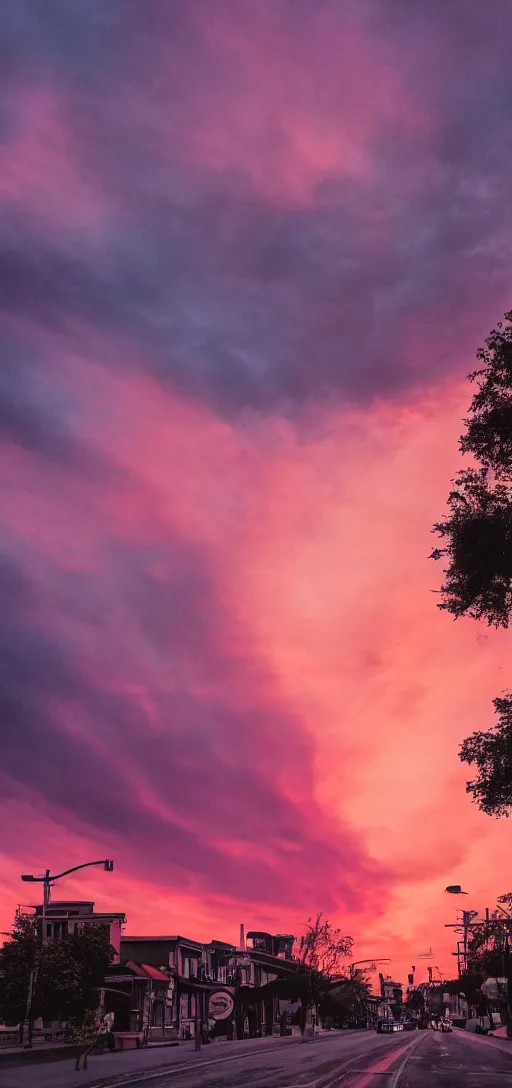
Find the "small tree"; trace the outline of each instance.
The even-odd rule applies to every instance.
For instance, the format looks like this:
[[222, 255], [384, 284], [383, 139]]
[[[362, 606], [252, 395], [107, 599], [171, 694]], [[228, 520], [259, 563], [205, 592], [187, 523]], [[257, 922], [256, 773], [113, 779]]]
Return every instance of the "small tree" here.
[[330, 1017], [341, 1026], [351, 1020], [359, 1021], [366, 1019], [367, 1007], [367, 1002], [370, 990], [369, 984], [362, 972], [357, 971], [352, 977], [345, 976], [341, 979], [331, 980], [329, 987], [321, 994], [319, 1002], [319, 1011], [323, 1019]]
[[301, 937], [299, 946], [300, 950], [299, 957], [302, 964], [328, 977], [339, 970], [342, 960], [351, 955], [354, 942], [352, 937], [342, 935], [340, 928], [334, 929], [328, 920], [322, 921], [323, 913], [318, 913], [314, 922], [309, 917], [306, 927], [306, 933]]
[[331, 988], [331, 976], [339, 971], [342, 960], [351, 955], [353, 944], [352, 937], [342, 935], [340, 928], [333, 928], [329, 920], [323, 920], [323, 913], [318, 913], [315, 919], [309, 918], [306, 927], [306, 931], [299, 941], [299, 955], [300, 967], [292, 984], [295, 996], [300, 1000], [300, 1030], [304, 1033], [308, 1010], [319, 1005]]
[[409, 1012], [418, 1014], [422, 1017], [425, 1013], [425, 999], [423, 991], [418, 989], [414, 989], [409, 994], [407, 1000], [407, 1008]]
[[10, 936], [0, 951], [0, 1016], [7, 1024], [24, 1023], [31, 976], [33, 984], [31, 1018], [73, 1020], [80, 1024], [97, 1005], [98, 990], [103, 984], [106, 970], [116, 953], [111, 946], [107, 927], [100, 925], [88, 925], [55, 943], [42, 945], [39, 925], [35, 917], [17, 913]]
[[0, 952], [0, 1018], [7, 1026], [22, 1025], [26, 1014], [30, 975], [36, 966], [40, 947], [40, 938], [35, 917], [23, 915], [18, 911], [15, 916], [9, 940], [5, 942]]

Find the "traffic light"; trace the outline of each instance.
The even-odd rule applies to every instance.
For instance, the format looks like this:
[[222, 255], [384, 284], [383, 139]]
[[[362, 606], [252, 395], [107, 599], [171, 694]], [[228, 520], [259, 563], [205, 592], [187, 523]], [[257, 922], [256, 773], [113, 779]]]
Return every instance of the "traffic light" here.
[[114, 861], [112, 860], [106, 859], [104, 863], [105, 872], [106, 871], [112, 872], [114, 869]]

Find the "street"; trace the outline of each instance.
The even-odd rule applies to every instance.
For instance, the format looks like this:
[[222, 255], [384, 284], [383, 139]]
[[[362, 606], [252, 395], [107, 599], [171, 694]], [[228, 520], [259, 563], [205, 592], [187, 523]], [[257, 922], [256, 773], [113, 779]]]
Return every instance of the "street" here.
[[76, 1073], [71, 1062], [48, 1063], [6, 1070], [2, 1074], [2, 1088], [87, 1088], [114, 1083], [139, 1088], [143, 1085], [156, 1088], [433, 1088], [488, 1088], [512, 1085], [512, 1050], [507, 1050], [508, 1044], [455, 1031], [448, 1035], [426, 1031], [391, 1036], [377, 1035], [373, 1030], [320, 1036], [311, 1040], [260, 1040], [258, 1045], [248, 1041], [235, 1050], [228, 1045], [199, 1053], [189, 1050], [162, 1052], [148, 1068], [148, 1053], [135, 1052], [125, 1055], [122, 1069], [110, 1067], [108, 1056], [92, 1059], [87, 1072]]

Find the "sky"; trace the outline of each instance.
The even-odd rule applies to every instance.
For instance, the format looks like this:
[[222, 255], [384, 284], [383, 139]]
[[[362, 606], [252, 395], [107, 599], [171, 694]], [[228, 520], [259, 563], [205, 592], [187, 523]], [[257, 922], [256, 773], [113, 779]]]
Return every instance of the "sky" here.
[[468, 620], [453, 621], [435, 607], [442, 573], [428, 558], [453, 475], [462, 465], [457, 444], [471, 393], [466, 377], [490, 328], [511, 308], [511, 22], [507, 0], [444, 0], [78, 0], [4, 0], [0, 6], [0, 234], [1, 604], [0, 924], [3, 931], [28, 893], [19, 876], [112, 856], [115, 873], [91, 869], [63, 881], [53, 897], [93, 898], [100, 910], [125, 910], [128, 933], [180, 933], [198, 939], [237, 940], [239, 926], [297, 933], [318, 910], [355, 938], [354, 958], [388, 957], [390, 973], [403, 980], [414, 963], [421, 982], [428, 963], [452, 976], [456, 906], [443, 888], [457, 882], [467, 890], [466, 907], [482, 909], [511, 888], [509, 825], [481, 814], [464, 791], [470, 770], [457, 759], [462, 738], [493, 723], [492, 698], [509, 686], [509, 636]]

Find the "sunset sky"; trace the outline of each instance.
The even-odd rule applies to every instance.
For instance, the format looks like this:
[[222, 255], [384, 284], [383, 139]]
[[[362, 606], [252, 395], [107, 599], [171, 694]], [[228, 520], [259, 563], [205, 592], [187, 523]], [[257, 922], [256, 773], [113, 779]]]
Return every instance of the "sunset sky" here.
[[452, 923], [459, 902], [444, 894], [445, 884], [459, 883], [470, 892], [463, 905], [480, 910], [511, 888], [511, 826], [480, 814], [467, 796], [458, 745], [469, 732], [493, 724], [492, 698], [511, 685], [510, 636], [467, 620], [453, 622], [435, 607], [442, 571], [428, 559], [453, 475], [462, 464], [458, 448], [476, 350], [512, 302], [511, 20], [508, 0], [252, 0], [2, 0], [0, 7], [0, 227], [2, 484], [1, 578], [0, 929], [28, 895], [18, 876], [108, 856], [116, 860], [112, 876], [93, 869], [63, 883], [54, 897], [94, 898], [99, 908], [127, 911], [127, 933], [170, 933], [237, 941], [239, 925], [295, 933], [319, 909], [356, 940], [354, 957], [389, 956], [391, 974], [402, 979], [431, 945], [441, 974], [454, 975]]

